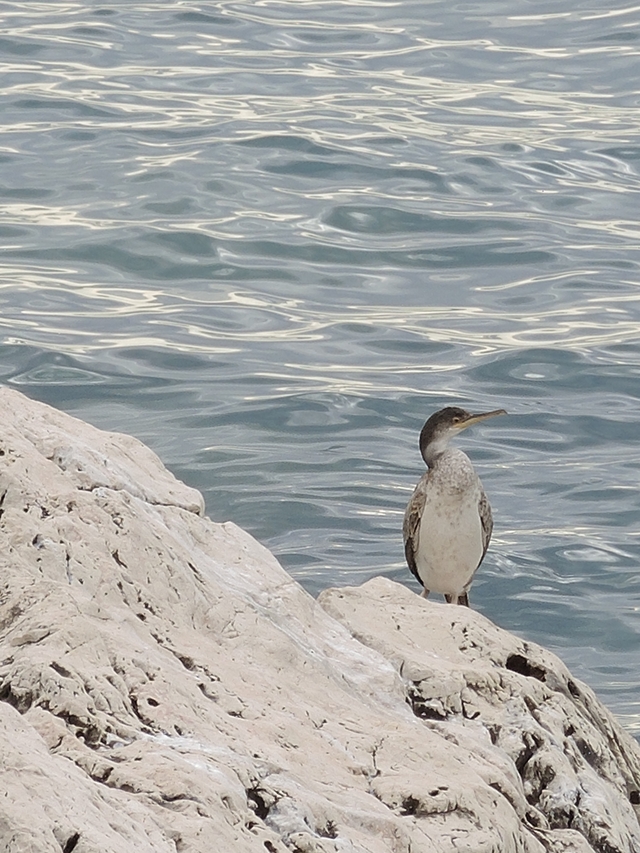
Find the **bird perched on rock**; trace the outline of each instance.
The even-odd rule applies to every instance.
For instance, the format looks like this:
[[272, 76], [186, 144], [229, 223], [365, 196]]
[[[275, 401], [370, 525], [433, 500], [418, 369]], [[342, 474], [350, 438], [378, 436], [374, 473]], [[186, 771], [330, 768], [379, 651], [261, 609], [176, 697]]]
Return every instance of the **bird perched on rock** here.
[[474, 574], [485, 556], [491, 536], [493, 525], [491, 509], [480, 480], [468, 456], [460, 450], [449, 446], [449, 441], [461, 431], [481, 421], [506, 413], [503, 409], [473, 415], [459, 407], [447, 407], [431, 415], [421, 430], [419, 443], [421, 454], [428, 468], [417, 484], [405, 512], [403, 530], [406, 560], [411, 571], [424, 587], [422, 595], [426, 598], [432, 591], [444, 594], [447, 602], [469, 606], [468, 593]]

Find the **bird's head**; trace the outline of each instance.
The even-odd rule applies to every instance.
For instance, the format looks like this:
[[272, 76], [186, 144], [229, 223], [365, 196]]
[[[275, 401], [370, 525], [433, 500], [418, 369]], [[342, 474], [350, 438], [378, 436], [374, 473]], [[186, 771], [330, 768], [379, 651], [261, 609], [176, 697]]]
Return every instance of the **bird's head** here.
[[472, 414], [462, 408], [450, 406], [442, 409], [432, 415], [426, 422], [420, 434], [420, 450], [425, 463], [430, 467], [438, 456], [446, 449], [450, 440], [460, 432], [475, 424], [487, 419], [506, 413], [504, 409], [493, 410], [488, 412]]

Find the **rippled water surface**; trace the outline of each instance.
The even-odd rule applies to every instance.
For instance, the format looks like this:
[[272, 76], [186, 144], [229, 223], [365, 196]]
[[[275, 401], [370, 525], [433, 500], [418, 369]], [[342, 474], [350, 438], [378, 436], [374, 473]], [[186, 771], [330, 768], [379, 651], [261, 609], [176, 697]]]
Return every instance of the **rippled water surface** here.
[[633, 732], [640, 733], [639, 407], [640, 403], [640, 8], [617, 3], [530, 1], [464, 3], [345, 0], [55, 2], [3, 6], [3, 108], [0, 114], [1, 380], [107, 429], [131, 432], [150, 444], [178, 475], [204, 492], [213, 519], [232, 519], [255, 534], [311, 592], [382, 573], [417, 588], [404, 564], [400, 530], [404, 506], [423, 467], [417, 448], [417, 433], [431, 411], [452, 402], [474, 409], [506, 407], [510, 415], [466, 433], [459, 441], [476, 462], [494, 507], [495, 538], [471, 593], [474, 605], [497, 623], [556, 650], [579, 677], [590, 683]]

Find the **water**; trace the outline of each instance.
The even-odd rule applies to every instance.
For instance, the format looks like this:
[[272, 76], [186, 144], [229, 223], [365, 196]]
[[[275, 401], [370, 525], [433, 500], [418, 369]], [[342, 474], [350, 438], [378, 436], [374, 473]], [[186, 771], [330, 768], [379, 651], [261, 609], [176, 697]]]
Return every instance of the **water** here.
[[592, 685], [632, 732], [640, 733], [640, 580], [638, 419], [640, 388], [640, 117], [638, 88], [640, 9], [602, 0], [560, 5], [549, 0], [471, 3], [295, 0], [264, 2], [55, 2], [3, 4], [3, 107], [0, 121], [1, 381], [102, 427], [133, 433], [152, 446], [176, 474], [204, 492], [211, 518], [236, 521], [273, 549], [287, 569], [314, 593], [328, 585], [355, 584], [381, 573], [417, 588], [404, 565], [400, 531], [404, 506], [423, 468], [416, 446], [418, 430], [429, 413], [450, 402], [476, 409], [505, 407], [510, 414], [461, 437], [485, 481], [497, 519], [491, 549], [471, 592], [474, 605], [499, 624], [558, 652], [578, 676]]

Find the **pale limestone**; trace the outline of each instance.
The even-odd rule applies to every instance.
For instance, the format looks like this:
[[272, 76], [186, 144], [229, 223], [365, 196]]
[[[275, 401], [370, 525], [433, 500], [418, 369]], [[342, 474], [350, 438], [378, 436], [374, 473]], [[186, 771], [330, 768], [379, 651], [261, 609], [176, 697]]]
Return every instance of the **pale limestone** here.
[[424, 601], [404, 587], [379, 577], [357, 589], [327, 590], [317, 602], [286, 574], [269, 552], [233, 524], [215, 524], [202, 516], [201, 495], [176, 480], [151, 451], [130, 437], [104, 433], [8, 389], [0, 389], [4, 423], [0, 449], [0, 849], [8, 853], [117, 853], [121, 851], [357, 853], [594, 853], [640, 853], [640, 830], [629, 796], [640, 788], [640, 750], [586, 688], [551, 654], [500, 630], [474, 611]]

